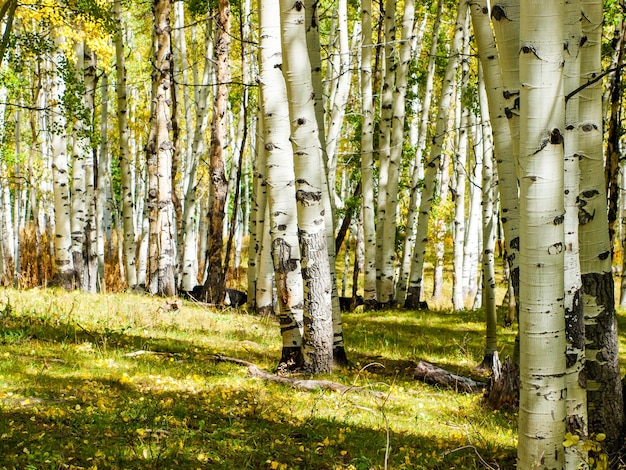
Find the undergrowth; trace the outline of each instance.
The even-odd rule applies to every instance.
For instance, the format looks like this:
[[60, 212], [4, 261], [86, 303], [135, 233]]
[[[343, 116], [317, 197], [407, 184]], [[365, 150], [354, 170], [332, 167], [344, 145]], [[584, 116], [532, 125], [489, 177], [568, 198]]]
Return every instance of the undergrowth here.
[[[278, 322], [233, 309], [211, 310], [186, 302], [176, 309], [169, 300], [128, 293], [94, 295], [50, 289], [14, 290], [0, 288], [0, 469], [321, 469], [510, 469], [515, 465], [516, 419], [514, 411], [486, 409], [479, 395], [440, 389], [413, 379], [413, 368], [422, 359], [458, 373], [477, 378], [472, 369], [482, 361], [484, 329], [480, 312], [390, 311], [344, 315], [345, 342], [351, 365], [323, 378], [355, 386], [350, 392], [305, 391], [248, 377], [245, 367], [213, 360], [216, 353], [247, 360], [273, 372], [281, 353]], [[511, 353], [514, 330], [500, 329], [501, 357]]]

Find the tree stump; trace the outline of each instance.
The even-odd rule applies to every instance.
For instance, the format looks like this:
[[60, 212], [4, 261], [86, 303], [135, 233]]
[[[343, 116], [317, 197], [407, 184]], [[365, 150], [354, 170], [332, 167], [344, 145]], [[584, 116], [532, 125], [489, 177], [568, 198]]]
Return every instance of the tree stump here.
[[493, 357], [492, 370], [492, 374], [484, 394], [483, 399], [487, 406], [493, 409], [499, 409], [503, 408], [516, 409], [519, 403], [519, 391], [520, 387], [519, 368], [516, 364], [512, 364], [509, 356], [506, 357], [504, 365], [501, 364], [497, 352], [495, 352]]

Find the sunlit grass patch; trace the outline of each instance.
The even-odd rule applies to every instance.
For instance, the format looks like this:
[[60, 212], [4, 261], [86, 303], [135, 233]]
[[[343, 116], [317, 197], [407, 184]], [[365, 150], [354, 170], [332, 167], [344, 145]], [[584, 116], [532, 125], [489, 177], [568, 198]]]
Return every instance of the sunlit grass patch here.
[[[346, 345], [352, 364], [324, 377], [354, 387], [346, 393], [299, 390], [249, 377], [245, 367], [213, 360], [216, 353], [245, 359], [271, 372], [277, 364], [281, 346], [277, 322], [234, 309], [210, 310], [185, 301], [171, 309], [169, 300], [134, 294], [92, 295], [44, 289], [21, 291], [0, 290], [1, 333], [0, 338], [0, 469], [121, 468], [304, 469], [415, 469], [482, 468], [479, 457], [511, 469], [515, 451], [515, 414], [485, 408], [478, 395], [460, 394], [413, 380], [413, 370], [418, 360], [432, 361], [468, 376], [482, 358], [483, 328], [479, 312], [415, 312], [393, 311], [347, 314], [344, 318]], [[503, 354], [511, 349], [513, 333], [502, 329]]]

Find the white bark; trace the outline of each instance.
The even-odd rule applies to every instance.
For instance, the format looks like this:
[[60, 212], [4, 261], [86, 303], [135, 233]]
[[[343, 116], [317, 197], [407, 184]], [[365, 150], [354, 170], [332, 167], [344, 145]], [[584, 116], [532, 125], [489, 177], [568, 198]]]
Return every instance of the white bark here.
[[[66, 145], [66, 122], [61, 102], [66, 88], [59, 69], [63, 56], [61, 50], [57, 49], [53, 63], [53, 71], [55, 75], [51, 83], [51, 116], [50, 129], [52, 133], [50, 143], [52, 152], [52, 173], [54, 197], [55, 232], [54, 240], [55, 250], [55, 263], [59, 282], [66, 290], [75, 288], [74, 269], [71, 250], [72, 244], [71, 230], [68, 158]], [[56, 37], [55, 42], [58, 48], [62, 44], [64, 38]]]
[[[396, 164], [391, 163], [393, 100], [396, 60], [395, 53], [396, 23], [395, 19], [397, 4], [396, 0], [385, 0], [384, 24], [385, 30], [384, 61], [384, 71], [380, 102], [380, 132], [378, 145], [379, 165], [377, 205], [376, 256], [377, 284], [377, 301], [382, 305], [393, 303], [393, 288], [394, 276], [393, 269], [395, 249], [395, 205], [389, 200], [398, 196], [391, 193], [393, 187], [397, 185], [398, 172]], [[393, 227], [393, 233], [389, 232], [389, 227]]]
[[[89, 125], [80, 117], [75, 117], [76, 121], [73, 123], [72, 146], [71, 191], [71, 210], [72, 254], [76, 278], [79, 288], [84, 289], [85, 251], [86, 242], [85, 238], [86, 216], [86, 173], [85, 169], [87, 154], [89, 150], [89, 140], [85, 137]], [[77, 79], [84, 82], [85, 52], [85, 42], [77, 42], [74, 47], [75, 58], [76, 62], [75, 67]], [[83, 107], [85, 102], [83, 99]]]
[[303, 285], [300, 261], [293, 152], [290, 141], [291, 127], [285, 82], [281, 72], [280, 13], [278, 0], [264, 0], [259, 7], [260, 31], [260, 74], [259, 81], [263, 128], [259, 150], [264, 153], [266, 184], [269, 208], [269, 227], [277, 292], [278, 316], [283, 343], [283, 351], [281, 362], [289, 368], [301, 366], [302, 329], [303, 317]]
[[362, 211], [364, 252], [364, 300], [368, 309], [376, 304], [376, 232], [374, 202], [374, 161], [373, 157], [374, 147], [373, 133], [374, 129], [374, 102], [372, 90], [372, 5], [371, 0], [362, 0], [361, 9], [362, 38], [361, 57], [361, 111], [363, 115], [361, 142]]
[[454, 87], [454, 79], [462, 50], [465, 27], [468, 10], [468, 4], [467, 0], [460, 0], [458, 9], [453, 37], [450, 49], [450, 55], [443, 79], [436, 126], [429, 157], [425, 169], [424, 187], [420, 204], [415, 245], [407, 298], [405, 305], [409, 308], [415, 308], [419, 304], [422, 291], [423, 267], [426, 248], [426, 241], [431, 205], [433, 200], [438, 168], [440, 164], [443, 148], [443, 144], [448, 124], [447, 118], [453, 95]]
[[496, 196], [498, 183], [494, 170], [494, 163], [493, 140], [489, 120], [485, 119], [488, 114], [488, 101], [484, 85], [479, 72], [479, 96], [481, 116], [483, 120], [482, 129], [483, 151], [482, 180], [482, 228], [483, 232], [482, 241], [483, 252], [482, 257], [482, 307], [485, 313], [486, 329], [486, 338], [483, 365], [491, 369], [494, 355], [497, 351], [497, 321], [496, 298], [495, 249], [497, 217], [496, 211], [497, 205]]
[[328, 252], [324, 202], [323, 198], [325, 173], [320, 171], [323, 167], [318, 123], [314, 102], [310, 98], [314, 96], [311, 63], [303, 58], [308, 56], [304, 5], [299, 3], [294, 5], [287, 0], [280, 0], [281, 9], [283, 72], [286, 81], [291, 121], [291, 141], [293, 146], [298, 220], [304, 289], [304, 322], [303, 349], [304, 369], [314, 373], [331, 371], [333, 354], [332, 283]]
[[[128, 288], [133, 289], [138, 285], [135, 244], [136, 230], [133, 194], [133, 180], [131, 160], [132, 156], [129, 146], [130, 131], [128, 123], [128, 110], [124, 43], [122, 30], [115, 36], [116, 60], [117, 120], [118, 124], [117, 128], [119, 136], [119, 159], [121, 178], [121, 203], [123, 228], [122, 233], [123, 255], [125, 280]], [[121, 0], [114, 0], [113, 5], [113, 13], [119, 25], [123, 25], [121, 10]]]
[[[564, 148], [564, 206], [565, 210], [564, 231], [565, 252], [564, 257], [564, 304], [567, 346], [567, 374], [566, 378], [567, 390], [567, 412], [566, 431], [573, 435], [584, 438], [587, 434], [587, 392], [584, 378], [585, 348], [585, 341], [582, 298], [582, 285], [579, 252], [577, 197], [579, 193], [580, 171], [578, 160], [579, 112], [579, 95], [575, 95], [566, 102], [565, 117]], [[582, 37], [580, 0], [565, 0], [565, 48], [564, 87], [566, 94], [578, 87], [580, 78], [580, 54], [579, 47]], [[578, 468], [581, 460], [587, 460], [587, 452], [582, 438], [577, 444], [565, 448], [565, 469], [574, 470]]]
[[[623, 404], [618, 351], [618, 344], [611, 263], [611, 248], [608, 230], [607, 205], [603, 155], [603, 128], [602, 85], [599, 81], [580, 91], [579, 114], [579, 136], [578, 149], [581, 177], [578, 197], [579, 221], [580, 259], [583, 289], [586, 347], [586, 362], [589, 426], [589, 433], [603, 433], [607, 436], [603, 446], [608, 452], [617, 451], [623, 443]], [[601, 57], [603, 2], [596, 0], [583, 0], [582, 5], [582, 32], [586, 39], [581, 48], [581, 85], [593, 79], [602, 71]]]
[[563, 1], [547, 2], [536, 0], [522, 0], [520, 12], [520, 122], [520, 197], [522, 230], [520, 252], [523, 256], [520, 261], [520, 393], [518, 441], [518, 467], [522, 470], [534, 468], [562, 468], [564, 464], [563, 446], [565, 431], [566, 403], [565, 362], [564, 279], [564, 268], [563, 137], [565, 122], [563, 83]]
[[413, 250], [415, 245], [416, 221], [421, 201], [421, 189], [420, 184], [424, 177], [424, 171], [423, 154], [426, 146], [427, 130], [429, 121], [433, 90], [439, 33], [443, 6], [443, 0], [438, 0], [437, 7], [437, 13], [433, 23], [431, 45], [426, 75], [426, 82], [423, 93], [422, 104], [417, 134], [417, 140], [414, 145], [416, 150], [415, 159], [415, 166], [412, 173], [410, 197], [406, 222], [406, 234], [402, 265], [396, 289], [398, 304], [404, 306], [408, 277], [410, 273]]

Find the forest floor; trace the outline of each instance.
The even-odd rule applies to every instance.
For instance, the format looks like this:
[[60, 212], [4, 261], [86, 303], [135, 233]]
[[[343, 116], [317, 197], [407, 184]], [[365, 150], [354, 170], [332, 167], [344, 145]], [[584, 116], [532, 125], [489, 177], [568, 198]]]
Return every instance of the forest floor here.
[[[509, 410], [491, 410], [482, 403], [481, 394], [460, 393], [414, 380], [413, 372], [418, 361], [427, 361], [464, 376], [486, 381], [474, 369], [483, 360], [484, 328], [480, 311], [408, 311], [356, 312], [343, 315], [345, 342], [350, 365], [321, 378], [350, 386], [346, 391], [303, 390], [249, 376], [246, 366], [219, 361], [219, 354], [245, 360], [274, 373], [281, 347], [277, 320], [248, 313], [245, 309], [210, 309], [185, 301], [177, 301], [127, 293], [93, 295], [49, 289], [0, 290], [0, 469], [318, 469], [513, 469], [516, 443], [516, 412]], [[511, 354], [515, 329], [499, 326], [500, 357]]]

